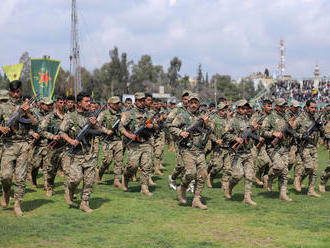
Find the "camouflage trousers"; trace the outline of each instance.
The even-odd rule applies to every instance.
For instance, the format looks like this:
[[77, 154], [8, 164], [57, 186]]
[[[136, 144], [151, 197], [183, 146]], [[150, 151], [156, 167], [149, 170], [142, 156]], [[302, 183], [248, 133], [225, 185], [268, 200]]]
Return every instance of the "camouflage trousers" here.
[[103, 143], [102, 149], [103, 151], [103, 156], [101, 164], [99, 168], [99, 175], [103, 175], [106, 169], [111, 163], [114, 159], [114, 170], [113, 170], [115, 179], [121, 179], [123, 163], [123, 144], [122, 140], [111, 141], [109, 144]]
[[222, 183], [224, 182], [228, 182], [231, 174], [231, 163], [232, 163], [231, 159], [232, 157], [229, 151], [224, 149], [217, 149], [212, 152], [210, 156], [210, 160], [208, 168], [208, 174], [210, 174], [211, 178], [213, 178], [221, 171], [223, 171], [222, 176]]
[[2, 187], [5, 192], [10, 192], [13, 175], [15, 173], [15, 185], [14, 196], [16, 200], [22, 201], [24, 194], [26, 185], [27, 169], [27, 161], [29, 149], [30, 148], [28, 142], [23, 141], [21, 142], [11, 142], [5, 144], [1, 160], [1, 177]]
[[82, 196], [82, 201], [89, 201], [89, 199], [93, 189], [93, 185], [95, 181], [95, 169], [97, 165], [97, 159], [96, 155], [74, 155], [70, 156], [65, 154], [65, 161], [70, 160], [69, 174], [67, 182], [67, 185], [72, 192], [77, 188], [81, 181], [83, 181]]
[[42, 168], [45, 175], [45, 168], [44, 166], [48, 150], [47, 146], [31, 146], [28, 157], [28, 173], [31, 173], [33, 184], [36, 183], [36, 179], [38, 174], [39, 168]]
[[154, 140], [153, 150], [154, 166], [155, 168], [159, 168], [161, 166], [163, 158], [164, 151], [165, 145], [165, 133], [163, 132], [161, 132], [158, 137], [155, 137]]
[[326, 185], [327, 182], [330, 177], [330, 160], [328, 160], [328, 165], [325, 170], [321, 176], [320, 180], [320, 184]]
[[301, 175], [302, 180], [308, 176], [309, 176], [309, 188], [312, 187], [314, 187], [316, 183], [318, 170], [318, 155], [316, 146], [311, 148], [304, 148], [300, 151], [300, 155], [302, 160], [303, 166], [303, 170], [302, 177]]
[[151, 174], [152, 162], [152, 154], [153, 150], [152, 145], [149, 141], [145, 143], [132, 143], [129, 147], [128, 151], [126, 168], [124, 170], [124, 174], [125, 178], [132, 178], [133, 174], [134, 176], [139, 167], [140, 169], [140, 181], [141, 185], [148, 185], [149, 183], [149, 179]]
[[46, 156], [45, 162], [44, 165], [44, 169], [45, 189], [48, 190], [53, 190], [55, 185], [55, 180], [56, 174], [58, 170], [61, 166], [63, 161], [65, 147], [60, 147], [62, 148], [58, 148], [51, 150], [49, 150]]
[[[255, 165], [257, 164], [256, 171], [256, 175], [258, 175], [262, 176], [267, 174], [269, 169], [271, 166], [272, 161], [268, 154], [266, 149], [266, 145], [262, 145], [260, 149], [257, 148], [257, 146], [254, 146], [252, 150], [251, 148], [251, 152], [253, 156], [253, 160]], [[258, 164], [256, 163], [258, 160]]]
[[288, 173], [288, 159], [289, 153], [282, 148], [274, 149], [268, 149], [268, 155], [269, 153], [272, 160], [272, 161], [268, 174], [268, 182], [270, 185], [277, 176], [279, 179], [278, 183], [279, 189], [285, 190], [287, 189]]
[[288, 166], [289, 172], [295, 163], [294, 174], [294, 176], [297, 177], [301, 177], [303, 173], [304, 170], [302, 160], [300, 155], [298, 151], [297, 145], [292, 145], [290, 149], [288, 161]]
[[251, 153], [235, 153], [237, 154], [233, 155], [232, 162], [232, 169], [231, 176], [229, 180], [229, 184], [230, 184], [232, 188], [244, 177], [245, 177], [244, 192], [247, 193], [251, 193], [252, 185], [254, 178], [254, 169], [253, 158]]
[[185, 168], [183, 163], [183, 159], [179, 148], [177, 143], [175, 142], [174, 141], [175, 148], [176, 162], [176, 166], [175, 166], [171, 175], [172, 179], [175, 180], [181, 174], [182, 174]]
[[207, 166], [205, 156], [205, 154], [203, 150], [191, 149], [181, 149], [180, 151], [182, 156], [184, 167], [184, 176], [183, 174], [181, 185], [186, 188], [187, 188], [192, 181], [195, 180], [196, 187], [195, 188], [195, 196], [201, 196], [207, 176]]

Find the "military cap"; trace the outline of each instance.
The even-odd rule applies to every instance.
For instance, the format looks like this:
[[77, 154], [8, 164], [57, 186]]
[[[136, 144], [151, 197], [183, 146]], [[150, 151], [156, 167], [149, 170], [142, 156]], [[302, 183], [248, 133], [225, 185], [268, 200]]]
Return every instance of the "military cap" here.
[[139, 100], [145, 98], [145, 93], [141, 92], [136, 92], [135, 95], [135, 99]]
[[199, 95], [197, 93], [193, 93], [189, 95], [189, 101], [193, 100], [191, 99], [195, 99], [199, 101], [200, 101]]
[[9, 100], [8, 90], [0, 90], [0, 100]]
[[182, 92], [182, 96], [187, 95], [188, 95], [188, 96], [192, 94], [192, 92], [188, 90], [185, 90]]
[[238, 106], [236, 107], [241, 107], [246, 105], [247, 104], [249, 103], [244, 99], [241, 100], [237, 101], [236, 105]]
[[205, 102], [200, 103], [201, 106], [205, 106], [209, 105]]
[[116, 104], [121, 102], [119, 97], [118, 96], [114, 96], [110, 98], [110, 103]]
[[286, 104], [286, 100], [282, 98], [277, 98], [275, 101], [275, 105], [282, 106]]
[[221, 103], [217, 105], [217, 109], [220, 110], [225, 109], [223, 108], [228, 107], [228, 105], [224, 103]]
[[40, 103], [43, 104], [49, 105], [53, 103], [53, 100], [48, 97], [43, 97], [40, 99]]
[[291, 101], [291, 106], [296, 107], [300, 107], [300, 103], [298, 101], [294, 100]]

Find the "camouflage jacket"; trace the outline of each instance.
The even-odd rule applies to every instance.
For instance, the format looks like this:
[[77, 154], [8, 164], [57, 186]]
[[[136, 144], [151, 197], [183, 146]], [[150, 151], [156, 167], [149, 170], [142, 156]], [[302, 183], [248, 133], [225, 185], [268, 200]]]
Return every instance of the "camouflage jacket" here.
[[[14, 141], [19, 142], [29, 140], [33, 140], [32, 135], [36, 129], [36, 125], [29, 124], [25, 124], [18, 122], [17, 121], [13, 127], [11, 132], [7, 134], [2, 136], [3, 138], [4, 143]], [[19, 99], [15, 99], [11, 97], [10, 98], [7, 102], [2, 103], [0, 106], [0, 122], [6, 125], [7, 122], [14, 113], [18, 111], [23, 102]], [[32, 108], [31, 109], [31, 113], [34, 117], [35, 115]], [[27, 118], [29, 118], [27, 116], [23, 115], [20, 117]]]
[[[228, 140], [225, 139], [226, 126], [228, 125], [228, 121], [230, 121], [225, 117], [227, 116], [221, 116], [217, 114], [216, 114], [212, 116], [212, 120], [211, 124], [213, 131], [211, 136], [210, 134], [210, 139], [214, 142], [217, 140], [223, 140], [221, 147], [229, 147], [229, 143]], [[216, 146], [214, 143], [213, 146], [214, 144], [216, 148]]]
[[[121, 111], [119, 110], [117, 111], [111, 108], [107, 109], [100, 114], [98, 118], [98, 122], [101, 127], [102, 125], [102, 129], [105, 130], [112, 130], [112, 127], [118, 119], [121, 119]], [[111, 135], [111, 140], [116, 141], [122, 140], [121, 139], [121, 134], [117, 128], [117, 131]], [[119, 124], [118, 127], [119, 128]]]
[[42, 120], [46, 119], [45, 118], [49, 113], [50, 112], [45, 112], [43, 111], [39, 108], [35, 108], [33, 112], [34, 112], [34, 116], [36, 117], [38, 125], [37, 126], [36, 132], [40, 135], [40, 139], [33, 143], [37, 146], [47, 146], [48, 143], [47, 138], [46, 138], [42, 135], [41, 124]]
[[[233, 117], [227, 124], [226, 128], [226, 132], [224, 138], [227, 139], [230, 144], [231, 148], [236, 142], [236, 139], [241, 137], [244, 132], [251, 124], [249, 120], [246, 115], [241, 115], [237, 113], [233, 116]], [[251, 149], [253, 146], [254, 141], [250, 138], [245, 141], [244, 141], [242, 146], [240, 147], [239, 152], [245, 153], [249, 153]]]
[[[51, 142], [54, 136], [59, 135], [60, 131], [60, 126], [62, 122], [64, 119], [64, 115], [61, 115], [56, 112], [56, 110], [55, 110], [51, 112], [42, 119], [39, 129], [40, 129], [40, 134], [46, 139], [50, 142]], [[62, 140], [61, 140], [57, 142], [58, 144], [58, 146], [64, 145], [66, 143]]]
[[[171, 124], [170, 123], [169, 129], [170, 133], [174, 136], [179, 140], [182, 140], [180, 133], [184, 131], [190, 126], [197, 121], [202, 118], [202, 113], [200, 113], [200, 111], [193, 112], [188, 109], [187, 111], [183, 111], [176, 115], [176, 116]], [[209, 134], [213, 131], [212, 126], [215, 126], [212, 124], [212, 120], [209, 120], [209, 125], [205, 127], [204, 122], [201, 127], [208, 133], [203, 133], [197, 132], [191, 133], [189, 137], [187, 138], [187, 142], [183, 142], [179, 143], [180, 147], [183, 148], [193, 149], [204, 150], [205, 147], [207, 143], [209, 136]]]
[[[288, 123], [286, 119], [285, 113], [282, 115], [275, 110], [272, 113], [265, 118], [261, 126], [261, 135], [265, 138], [265, 142], [268, 149], [272, 147], [271, 143], [275, 138], [273, 135], [274, 132], [279, 132], [284, 128], [285, 128]], [[290, 143], [291, 143], [290, 138], [293, 138], [288, 135], [288, 136], [284, 137], [284, 139], [280, 139], [277, 143], [276, 148], [280, 148], [283, 147], [284, 151], [288, 151]]]
[[[131, 110], [123, 113], [121, 117], [121, 121], [119, 125], [119, 130], [122, 134], [124, 130], [125, 130], [131, 133], [133, 133], [140, 127], [144, 125], [148, 118], [151, 118], [149, 111], [149, 110], [144, 109], [136, 107], [138, 106], [133, 106]], [[154, 130], [158, 128], [158, 126], [155, 120], [154, 119], [152, 123], [155, 127], [151, 130], [147, 130], [146, 128], [146, 133], [147, 131], [148, 135], [142, 135], [140, 138], [140, 143], [144, 143], [148, 141], [151, 137]], [[137, 143], [136, 141], [133, 142]]]
[[[303, 135], [309, 128], [314, 122], [317, 117], [305, 111], [294, 121], [293, 129], [296, 131], [296, 137], [298, 140], [302, 140]], [[320, 130], [317, 130], [312, 133], [308, 139], [302, 142], [299, 142], [298, 145], [301, 145], [308, 148], [312, 148], [317, 146], [317, 143], [321, 132], [324, 132], [324, 128], [322, 127], [321, 126]]]
[[[64, 119], [60, 125], [60, 133], [61, 137], [64, 133], [66, 134], [72, 139], [76, 139], [78, 134], [82, 129], [88, 122], [89, 118], [92, 117], [92, 113], [88, 111], [81, 112], [79, 111], [73, 111], [75, 112], [70, 112], [65, 115]], [[93, 153], [95, 148], [94, 142], [96, 137], [90, 134], [87, 134], [85, 138], [85, 142], [86, 143], [82, 142], [76, 148], [76, 155], [85, 155]], [[92, 128], [99, 130], [100, 131], [101, 131], [101, 127], [100, 129], [98, 125], [97, 126]]]

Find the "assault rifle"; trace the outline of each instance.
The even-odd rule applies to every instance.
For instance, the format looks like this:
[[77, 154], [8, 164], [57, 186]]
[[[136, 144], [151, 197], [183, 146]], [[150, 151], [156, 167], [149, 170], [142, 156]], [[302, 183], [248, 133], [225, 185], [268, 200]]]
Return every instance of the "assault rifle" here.
[[303, 135], [302, 137], [302, 141], [305, 142], [306, 142], [311, 134], [315, 131], [319, 130], [320, 128], [323, 124], [323, 117], [325, 113], [326, 112], [322, 112], [318, 118], [318, 119], [313, 122], [312, 124]]
[[[133, 133], [136, 137], [135, 141], [140, 142], [142, 136], [143, 137], [149, 138], [151, 135], [151, 134], [149, 130], [147, 130], [146, 125], [148, 124], [152, 124], [153, 120], [157, 118], [163, 114], [163, 112], [158, 112], [160, 113], [157, 113], [150, 118], [146, 120], [143, 124], [136, 129]], [[133, 142], [135, 140], [129, 139], [125, 144], [125, 146], [127, 146]]]
[[[110, 130], [114, 132], [112, 133], [114, 133], [118, 132], [119, 122], [120, 124], [121, 118], [120, 116], [112, 126]], [[103, 141], [107, 143], [110, 143], [110, 137], [112, 137], [108, 135], [104, 135]]]
[[[85, 145], [87, 144], [86, 137], [87, 134], [94, 134], [92, 130], [92, 123], [88, 120], [84, 127], [81, 129], [77, 136], [76, 140], [83, 143]], [[94, 112], [92, 116], [93, 117], [97, 118], [102, 111], [103, 111], [105, 107], [103, 106]], [[71, 146], [71, 147], [68, 151], [69, 154], [73, 154], [76, 148], [75, 146]], [[93, 130], [97, 133], [99, 131], [97, 130]]]
[[[252, 126], [250, 126], [246, 128], [246, 129], [243, 133], [240, 138], [242, 138], [247, 145], [247, 140], [250, 138], [255, 139], [253, 140], [259, 141], [261, 137], [255, 134]], [[232, 147], [232, 149], [236, 152], [238, 152], [239, 148], [244, 144], [242, 143], [236, 142]], [[268, 116], [266, 114], [257, 121], [258, 126], [259, 125], [261, 125], [263, 120]], [[260, 148], [262, 144], [260, 141], [257, 146], [259, 148]]]

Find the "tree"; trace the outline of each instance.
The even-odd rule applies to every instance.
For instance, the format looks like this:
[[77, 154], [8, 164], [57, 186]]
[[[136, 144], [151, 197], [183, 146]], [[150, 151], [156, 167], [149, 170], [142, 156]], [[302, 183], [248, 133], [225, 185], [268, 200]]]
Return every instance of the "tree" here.
[[8, 89], [8, 80], [6, 80], [6, 76], [4, 75], [3, 77], [0, 72], [0, 89]]
[[240, 83], [238, 87], [239, 87], [240, 93], [241, 98], [247, 99], [247, 100], [255, 96], [256, 94], [256, 92], [254, 88], [254, 84], [252, 80], [243, 79]]
[[206, 84], [209, 84], [208, 72], [206, 72], [205, 81]]
[[171, 93], [173, 93], [178, 89], [179, 83], [178, 85], [178, 80], [180, 77], [179, 73], [182, 63], [182, 62], [178, 57], [174, 57], [170, 62], [170, 68], [169, 66], [167, 75], [169, 80], [169, 85], [171, 89]]
[[196, 77], [197, 83], [198, 88], [203, 82], [203, 77], [202, 66], [203, 65], [199, 64], [197, 72], [197, 79]]
[[20, 58], [19, 61], [19, 63], [23, 63], [23, 67], [21, 72], [20, 79], [22, 81], [22, 85], [23, 91], [25, 95], [32, 95], [32, 91], [30, 79], [30, 75], [31, 59], [28, 52], [24, 52]]
[[265, 68], [265, 69], [264, 73], [267, 78], [269, 77], [269, 72], [268, 68]]

